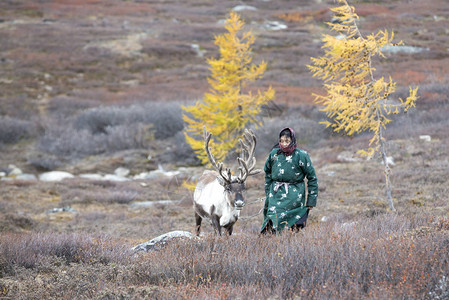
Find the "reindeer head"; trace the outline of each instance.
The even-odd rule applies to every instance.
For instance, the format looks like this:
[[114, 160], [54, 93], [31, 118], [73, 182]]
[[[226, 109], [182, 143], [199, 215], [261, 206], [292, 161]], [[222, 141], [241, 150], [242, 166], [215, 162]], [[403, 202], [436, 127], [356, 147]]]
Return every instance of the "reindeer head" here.
[[223, 186], [225, 195], [230, 206], [234, 206], [237, 210], [241, 210], [245, 204], [244, 197], [244, 193], [246, 189], [245, 183], [243, 183], [233, 180], [230, 183], [224, 180], [222, 177], [218, 176], [217, 178], [220, 184]]
[[245, 204], [243, 194], [246, 189], [245, 182], [249, 175], [254, 175], [260, 172], [258, 169], [254, 170], [256, 162], [255, 154], [256, 140], [255, 134], [251, 130], [246, 130], [243, 136], [243, 140], [239, 138], [239, 142], [241, 147], [241, 152], [240, 157], [237, 158], [239, 166], [238, 170], [239, 172], [238, 176], [233, 176], [230, 169], [228, 168], [223, 169], [223, 163], [219, 162], [217, 163], [213, 155], [211, 154], [209, 144], [212, 134], [203, 128], [204, 133], [205, 147], [209, 160], [218, 173], [217, 180], [224, 187], [224, 191], [231, 206], [234, 206], [237, 210], [241, 210]]

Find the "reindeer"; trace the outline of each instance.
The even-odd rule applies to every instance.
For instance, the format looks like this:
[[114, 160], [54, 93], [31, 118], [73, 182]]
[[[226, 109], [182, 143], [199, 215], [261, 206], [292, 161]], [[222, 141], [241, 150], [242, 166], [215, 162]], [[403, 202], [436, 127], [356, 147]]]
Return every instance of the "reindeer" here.
[[195, 189], [193, 202], [194, 206], [196, 225], [196, 234], [199, 235], [202, 221], [203, 218], [208, 219], [216, 232], [220, 235], [223, 227], [229, 236], [232, 234], [234, 225], [239, 218], [240, 212], [245, 204], [243, 193], [246, 189], [245, 182], [248, 176], [258, 174], [262, 170], [254, 170], [256, 159], [254, 155], [256, 144], [256, 138], [254, 132], [245, 129], [244, 140], [239, 139], [241, 150], [240, 157], [237, 158], [239, 166], [239, 172], [238, 176], [232, 175], [229, 168], [223, 169], [223, 163], [214, 161], [216, 160], [210, 151], [209, 144], [212, 134], [207, 131], [204, 126], [203, 131], [204, 131], [205, 149], [209, 160], [216, 171], [206, 170], [201, 176]]

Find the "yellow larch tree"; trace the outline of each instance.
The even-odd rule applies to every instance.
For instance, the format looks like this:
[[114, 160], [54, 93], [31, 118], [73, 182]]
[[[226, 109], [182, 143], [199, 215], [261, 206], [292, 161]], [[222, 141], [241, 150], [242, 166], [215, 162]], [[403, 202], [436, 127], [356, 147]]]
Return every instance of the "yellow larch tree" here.
[[325, 95], [315, 95], [315, 100], [322, 105], [330, 121], [322, 122], [337, 132], [342, 132], [350, 136], [361, 132], [368, 131], [373, 133], [368, 149], [359, 151], [359, 153], [370, 158], [376, 153], [380, 153], [385, 167], [386, 192], [390, 209], [395, 210], [391, 193], [390, 175], [391, 171], [387, 158], [384, 133], [386, 126], [390, 121], [389, 115], [398, 113], [402, 111], [406, 112], [410, 108], [415, 106], [418, 88], [410, 88], [409, 96], [405, 99], [392, 100], [389, 96], [395, 92], [396, 84], [391, 77], [387, 79], [383, 77], [375, 80], [374, 73], [375, 69], [372, 64], [374, 56], [384, 57], [381, 47], [401, 45], [402, 41], [396, 44], [392, 43], [394, 35], [386, 30], [364, 37], [360, 32], [356, 22], [358, 18], [354, 8], [345, 0], [337, 0], [340, 6], [331, 9], [335, 14], [336, 22], [327, 23], [333, 31], [337, 32], [339, 36], [323, 35], [322, 42], [325, 53], [322, 57], [311, 58], [312, 64], [308, 66], [314, 77], [318, 77], [324, 81]]
[[262, 77], [266, 69], [266, 63], [262, 61], [259, 65], [252, 64], [252, 45], [255, 41], [254, 35], [250, 32], [243, 32], [244, 23], [236, 12], [231, 12], [225, 23], [226, 33], [215, 36], [215, 43], [219, 48], [219, 59], [213, 58], [208, 59], [212, 75], [207, 79], [210, 86], [209, 92], [205, 93], [202, 101], [198, 101], [195, 105], [182, 107], [185, 112], [183, 119], [187, 124], [185, 132], [186, 140], [204, 164], [208, 162], [207, 154], [204, 149], [203, 130], [204, 125], [214, 138], [210, 143], [212, 153], [217, 160], [223, 160], [228, 153], [238, 145], [238, 139], [248, 124], [258, 124], [256, 117], [260, 112], [262, 106], [274, 98], [274, 91], [270, 86], [265, 92], [257, 91], [256, 96], [249, 92], [243, 93], [248, 84]]

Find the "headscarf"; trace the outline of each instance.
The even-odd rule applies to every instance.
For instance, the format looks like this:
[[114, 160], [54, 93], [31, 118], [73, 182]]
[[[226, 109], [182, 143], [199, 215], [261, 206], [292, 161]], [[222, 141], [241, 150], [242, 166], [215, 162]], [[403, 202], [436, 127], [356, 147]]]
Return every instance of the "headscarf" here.
[[[287, 156], [291, 155], [294, 151], [296, 148], [296, 140], [295, 133], [293, 129], [287, 127], [281, 130], [279, 136], [279, 140], [278, 144], [280, 149], [278, 152], [280, 155], [280, 153], [284, 153]], [[289, 135], [283, 132], [287, 130], [288, 131], [289, 131], [291, 139], [291, 143], [286, 147], [283, 147], [280, 142], [280, 141], [281, 136], [287, 135], [287, 136]]]

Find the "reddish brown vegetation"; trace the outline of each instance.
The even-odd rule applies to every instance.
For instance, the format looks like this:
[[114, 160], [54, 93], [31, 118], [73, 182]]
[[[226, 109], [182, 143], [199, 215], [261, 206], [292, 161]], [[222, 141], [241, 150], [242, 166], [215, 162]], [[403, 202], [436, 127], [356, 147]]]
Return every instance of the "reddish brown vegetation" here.
[[[242, 15], [256, 35], [255, 60], [268, 62], [267, 72], [256, 88], [271, 85], [277, 90], [276, 100], [264, 110], [264, 125], [256, 130], [259, 142], [256, 154], [261, 168], [268, 151], [275, 141], [279, 128], [288, 126], [296, 129], [300, 146], [310, 152], [320, 181], [319, 205], [312, 212], [307, 230], [297, 235], [259, 237], [260, 216], [248, 218], [261, 210], [262, 202], [246, 205], [231, 238], [214, 238], [210, 226], [204, 225], [204, 239], [174, 242], [161, 251], [134, 256], [128, 251], [132, 246], [173, 230], [195, 230], [191, 194], [180, 185], [201, 173], [202, 168], [191, 168], [187, 176], [125, 182], [93, 181], [78, 178], [61, 182], [0, 181], [0, 298], [29, 299], [71, 299], [75, 298], [132, 299], [156, 298], [235, 299], [295, 298], [316, 299], [444, 299], [448, 297], [448, 186], [449, 66], [448, 37], [449, 13], [447, 1], [387, 0], [370, 3], [352, 3], [361, 17], [360, 27], [364, 34], [384, 29], [392, 30], [406, 45], [429, 49], [415, 54], [397, 53], [375, 62], [379, 76], [391, 75], [398, 84], [398, 96], [405, 97], [409, 85], [420, 85], [420, 98], [415, 109], [393, 121], [388, 129], [388, 148], [395, 161], [392, 177], [393, 195], [398, 214], [390, 214], [384, 201], [382, 168], [376, 160], [365, 162], [352, 155], [367, 144], [368, 138], [362, 135], [349, 139], [332, 134], [317, 123], [325, 119], [312, 101], [311, 92], [320, 93], [320, 82], [311, 77], [305, 66], [311, 57], [320, 53], [320, 34], [328, 31], [323, 23], [332, 19], [327, 7], [336, 4], [330, 1], [249, 1], [244, 3], [257, 7], [257, 11], [243, 11]], [[171, 127], [177, 136], [159, 140], [167, 126], [177, 125], [179, 106], [199, 100], [207, 89], [207, 58], [218, 54], [212, 36], [224, 31], [220, 22], [234, 5], [236, 1], [122, 1], [118, 0], [40, 1], [25, 0], [0, 2], [0, 118], [2, 126], [0, 161], [1, 172], [13, 163], [26, 172], [38, 174], [44, 170], [57, 169], [80, 173], [110, 173], [120, 166], [128, 167], [133, 174], [156, 169], [159, 161], [169, 168], [192, 164], [179, 127]], [[263, 196], [263, 173], [247, 181], [248, 203]], [[135, 201], [179, 200], [176, 205], [158, 204], [148, 208], [131, 208]], [[267, 20], [286, 23], [288, 29], [273, 31], [265, 28]], [[110, 135], [87, 130], [84, 123], [91, 123]], [[70, 207], [76, 211], [49, 212], [55, 208]], [[419, 135], [431, 135], [430, 143], [420, 139]], [[108, 153], [104, 148], [106, 143], [115, 149]], [[202, 57], [191, 44], [198, 44]], [[159, 102], [171, 102], [164, 108]]]

